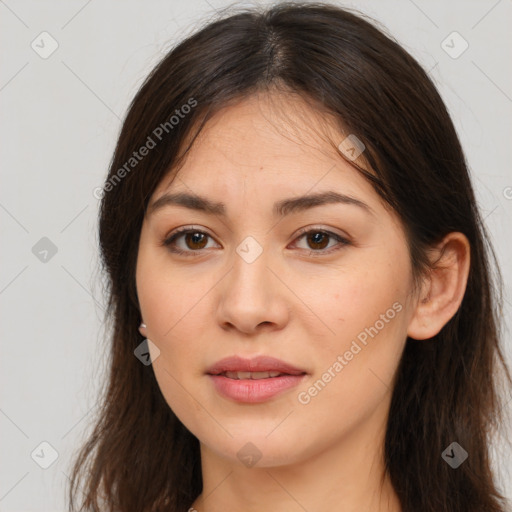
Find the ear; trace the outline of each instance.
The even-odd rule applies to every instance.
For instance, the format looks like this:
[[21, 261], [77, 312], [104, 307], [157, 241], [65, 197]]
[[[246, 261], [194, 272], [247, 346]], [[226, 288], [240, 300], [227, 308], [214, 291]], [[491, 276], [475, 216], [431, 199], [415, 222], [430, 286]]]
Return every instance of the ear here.
[[409, 337], [418, 340], [428, 339], [439, 333], [442, 328], [456, 313], [462, 301], [466, 288], [470, 265], [470, 244], [464, 234], [457, 232], [452, 232], [445, 236], [441, 243], [433, 248], [431, 261], [433, 268], [425, 279], [409, 324], [407, 333]]

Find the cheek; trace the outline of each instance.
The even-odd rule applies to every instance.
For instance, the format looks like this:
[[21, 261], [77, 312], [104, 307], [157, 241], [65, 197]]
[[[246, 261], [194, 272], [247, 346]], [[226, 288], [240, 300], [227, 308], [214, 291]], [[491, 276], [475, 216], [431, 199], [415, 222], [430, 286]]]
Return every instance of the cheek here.
[[155, 375], [164, 396], [174, 411], [189, 411], [198, 405], [187, 401], [180, 383], [184, 384], [192, 378], [198, 377], [201, 369], [197, 364], [193, 365], [202, 349], [201, 344], [202, 335], [209, 327], [203, 325], [205, 319], [212, 318], [212, 312], [207, 310], [209, 301], [203, 299], [212, 285], [200, 279], [194, 281], [193, 275], [177, 272], [168, 265], [155, 260], [141, 258], [138, 270], [137, 290], [144, 320], [147, 326], [147, 336], [158, 348], [159, 354], [153, 364]]
[[393, 320], [397, 313], [398, 306], [393, 309], [393, 305], [396, 301], [402, 305], [405, 294], [405, 286], [400, 286], [401, 277], [391, 270], [386, 272], [375, 267], [371, 270], [366, 270], [345, 275], [331, 285], [329, 292], [318, 297], [317, 307], [331, 327], [335, 346], [341, 340], [348, 341], [378, 322], [377, 328], [382, 329], [380, 320], [383, 314], [386, 328], [391, 324], [385, 320]]
[[144, 320], [147, 326], [147, 336], [158, 348], [158, 357], [152, 357], [152, 367], [159, 387], [166, 402], [178, 417], [192, 426], [197, 419], [205, 421], [204, 412], [199, 403], [191, 398], [185, 390], [191, 377], [191, 365], [186, 362], [194, 361], [194, 354], [197, 354], [198, 348], [194, 343], [197, 326], [195, 321], [201, 313], [201, 302], [196, 287], [181, 275], [174, 273], [170, 275], [169, 268], [154, 259], [140, 257], [137, 270], [137, 291]]
[[402, 353], [406, 337], [406, 323], [403, 318], [406, 313], [405, 300], [410, 282], [408, 277], [409, 265], [406, 252], [395, 248], [379, 254], [378, 260], [373, 253], [373, 262], [360, 260], [358, 267], [346, 273], [330, 285], [329, 292], [320, 297], [316, 307], [321, 311], [333, 332], [331, 337], [324, 338], [323, 349], [319, 355], [320, 372], [328, 371], [338, 360], [338, 356], [342, 357], [341, 368], [339, 364], [331, 372], [344, 377], [331, 380], [338, 382], [331, 387], [337, 388], [337, 392], [360, 397], [370, 390], [372, 382], [385, 391], [385, 386], [390, 384]]
[[144, 320], [148, 328], [148, 333], [156, 340], [164, 341], [171, 337], [175, 330], [179, 330], [181, 321], [187, 321], [188, 316], [197, 314], [196, 310], [198, 303], [208, 290], [207, 284], [198, 280], [194, 281], [193, 271], [182, 271], [171, 266], [166, 258], [164, 251], [159, 250], [141, 248], [137, 264], [137, 292]]
[[335, 291], [326, 296], [325, 307], [330, 300], [329, 311], [335, 333], [329, 340], [316, 346], [316, 372], [306, 387], [300, 389], [300, 402], [305, 414], [317, 422], [319, 418], [325, 418], [327, 426], [323, 433], [326, 438], [334, 439], [342, 433], [346, 433], [355, 429], [378, 410], [383, 415], [392, 390], [392, 382], [405, 342], [401, 317], [405, 310], [400, 300], [400, 293], [387, 282], [388, 286], [375, 286], [374, 276], [368, 275], [368, 281], [361, 279], [345, 282], [345, 290]]

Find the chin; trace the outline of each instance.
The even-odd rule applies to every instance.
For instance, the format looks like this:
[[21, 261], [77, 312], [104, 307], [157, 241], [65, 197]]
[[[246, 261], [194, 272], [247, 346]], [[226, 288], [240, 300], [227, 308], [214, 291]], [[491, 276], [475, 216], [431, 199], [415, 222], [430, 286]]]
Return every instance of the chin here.
[[252, 434], [246, 431], [242, 434], [238, 435], [232, 432], [234, 438], [200, 441], [212, 451], [216, 452], [220, 456], [231, 461], [230, 462], [250, 468], [268, 468], [284, 466], [296, 463], [305, 457], [305, 453], [297, 451], [297, 446], [304, 446], [304, 440], [300, 435], [294, 436], [289, 434], [282, 436], [273, 433], [269, 439], [268, 435], [269, 429], [259, 431], [253, 430]]

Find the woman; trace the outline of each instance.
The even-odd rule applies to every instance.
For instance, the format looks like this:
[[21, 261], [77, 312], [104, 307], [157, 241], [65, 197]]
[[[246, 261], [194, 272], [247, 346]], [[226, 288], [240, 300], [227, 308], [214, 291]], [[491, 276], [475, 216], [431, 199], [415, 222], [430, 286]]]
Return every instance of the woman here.
[[100, 240], [103, 262], [109, 279], [112, 350], [109, 384], [95, 429], [76, 461], [70, 494], [72, 508], [80, 497], [84, 510], [149, 511], [317, 511], [321, 510], [397, 512], [505, 511], [506, 502], [497, 489], [489, 463], [489, 446], [500, 422], [499, 384], [512, 382], [500, 346], [497, 311], [500, 297], [494, 296], [487, 239], [456, 132], [440, 96], [424, 70], [397, 43], [360, 17], [338, 7], [321, 4], [280, 4], [264, 10], [248, 10], [215, 20], [174, 48], [150, 74], [130, 106], [101, 195]]

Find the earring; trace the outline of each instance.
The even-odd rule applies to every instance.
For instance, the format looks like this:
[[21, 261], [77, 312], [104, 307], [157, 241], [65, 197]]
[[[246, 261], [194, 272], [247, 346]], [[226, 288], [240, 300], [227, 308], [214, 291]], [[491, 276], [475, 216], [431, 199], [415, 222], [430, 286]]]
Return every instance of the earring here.
[[145, 323], [141, 323], [139, 327], [142, 328], [146, 328], [147, 327]]

